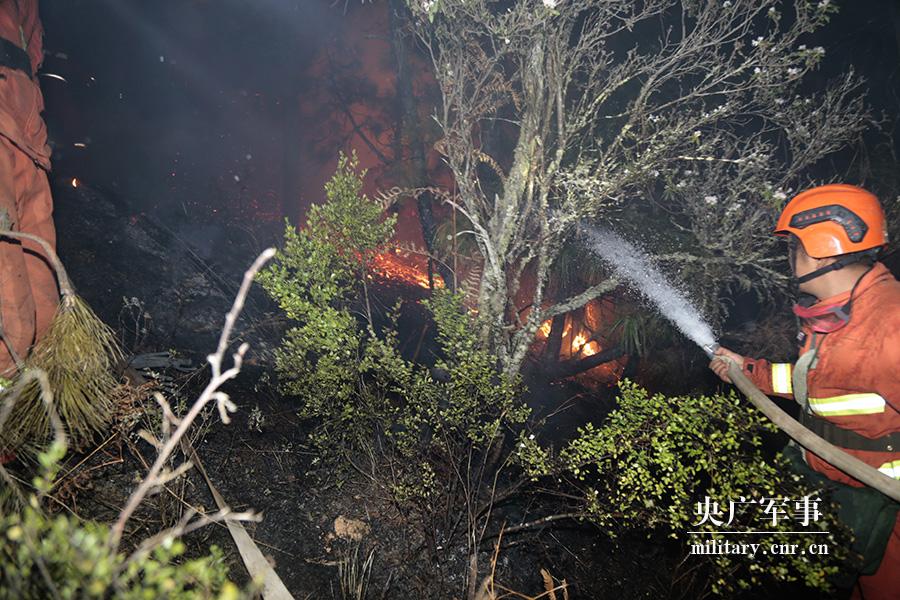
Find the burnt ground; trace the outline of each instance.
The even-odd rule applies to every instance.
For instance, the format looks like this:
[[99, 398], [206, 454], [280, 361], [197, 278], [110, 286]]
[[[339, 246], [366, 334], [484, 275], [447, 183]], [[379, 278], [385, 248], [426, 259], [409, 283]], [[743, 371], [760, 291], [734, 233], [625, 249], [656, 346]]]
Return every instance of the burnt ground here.
[[[273, 394], [264, 369], [250, 366], [228, 390], [239, 408], [230, 425], [221, 425], [214, 410], [208, 412], [191, 438], [215, 486], [235, 510], [255, 510], [262, 520], [245, 526], [296, 598], [340, 598], [337, 563], [359, 545], [363, 555], [374, 549], [375, 555], [369, 598], [388, 598], [398, 594], [410, 598], [462, 598], [466, 564], [465, 545], [437, 547], [419, 533], [415, 515], [402, 513], [361, 477], [316, 464], [315, 456], [303, 442], [307, 427], [297, 418], [295, 403]], [[508, 537], [498, 560], [498, 582], [534, 595], [542, 591], [540, 568], [572, 583], [570, 598], [590, 598], [613, 595], [623, 598], [663, 598], [661, 582], [647, 577], [646, 565], [665, 557], [662, 549], [641, 538], [608, 540], [592, 529], [565, 526]], [[82, 517], [112, 521], [154, 454], [150, 446], [136, 437], [134, 428], [118, 437], [82, 462], [93, 450], [72, 456], [63, 471], [78, 465], [55, 494], [62, 504]], [[163, 492], [148, 499], [132, 521], [124, 544], [134, 543], [177, 521], [188, 504], [211, 512], [216, 507], [201, 477], [195, 472]], [[232, 579], [243, 584], [248, 580], [238, 554], [224, 526], [211, 525], [186, 537], [190, 549], [198, 553], [214, 543], [225, 550]], [[362, 522], [367, 529], [359, 543], [336, 535], [336, 520], [340, 518]], [[200, 376], [176, 386], [176, 398], [188, 398], [204, 383]], [[527, 520], [525, 506], [506, 507], [507, 521]], [[488, 543], [480, 558], [483, 570], [489, 568], [492, 548]], [[137, 427], [152, 427], [146, 414], [137, 416]]]
[[[341, 598], [337, 564], [358, 546], [361, 558], [374, 549], [369, 598], [462, 598], [467, 567], [465, 543], [445, 544], [426, 536], [416, 514], [401, 511], [360, 473], [321, 464], [306, 442], [311, 425], [298, 419], [296, 401], [278, 394], [270, 357], [285, 326], [260, 289], [253, 290], [235, 337], [252, 343], [243, 373], [225, 388], [239, 408], [229, 425], [222, 424], [211, 406], [190, 435], [212, 481], [234, 510], [255, 510], [262, 518], [246, 527], [296, 598]], [[228, 228], [214, 240], [191, 238], [129, 209], [128, 205], [107, 192], [59, 184], [55, 191], [60, 253], [78, 289], [103, 319], [118, 331], [129, 354], [164, 352], [177, 361], [178, 369], [161, 365], [130, 374], [146, 384], [124, 402], [119, 429], [96, 447], [69, 457], [57, 494], [57, 508], [102, 521], [112, 522], [154, 455], [151, 447], [137, 436], [137, 429], [158, 427], [158, 412], [148, 392], [161, 389], [175, 406], [185, 408], [209, 380], [204, 356], [213, 349], [242, 274], [260, 248], [264, 235], [241, 226]], [[563, 520], [551, 527], [506, 536], [497, 561], [497, 582], [533, 596], [542, 592], [541, 568], [570, 583], [570, 598], [616, 597], [623, 599], [673, 597], [669, 584], [676, 556], [667, 542], [632, 534], [612, 539], [594, 528]], [[124, 543], [134, 543], [176, 522], [188, 505], [211, 512], [216, 506], [197, 471], [147, 500], [132, 520]], [[614, 404], [611, 397], [551, 385], [532, 392], [533, 401], [548, 407], [574, 397], [573, 409], [551, 427], [561, 436], [590, 415], [602, 415]], [[245, 583], [248, 577], [224, 525], [211, 525], [187, 536], [188, 547], [198, 553], [215, 543], [225, 551], [233, 580]], [[542, 507], [513, 502], [498, 509], [498, 521], [513, 525], [541, 516]], [[478, 555], [481, 574], [491, 566], [492, 542]], [[339, 518], [363, 528], [358, 540], [344, 534]], [[421, 323], [399, 325], [411, 332], [408, 345], [420, 336]], [[396, 291], [386, 290], [383, 305], [389, 306]]]

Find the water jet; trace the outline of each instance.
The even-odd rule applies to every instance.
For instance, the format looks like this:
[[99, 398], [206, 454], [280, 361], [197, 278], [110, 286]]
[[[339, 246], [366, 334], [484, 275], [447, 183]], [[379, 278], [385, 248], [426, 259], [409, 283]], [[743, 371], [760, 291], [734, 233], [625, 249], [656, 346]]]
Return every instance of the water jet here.
[[900, 480], [893, 479], [820, 437], [805, 427], [778, 406], [757, 388], [744, 373], [742, 366], [725, 357], [714, 355], [719, 346], [710, 326], [703, 320], [686, 295], [670, 284], [659, 270], [639, 249], [613, 232], [595, 227], [584, 226], [581, 230], [588, 241], [591, 249], [612, 267], [616, 274], [629, 281], [691, 340], [698, 344], [711, 359], [728, 361], [728, 377], [754, 406], [797, 443], [857, 480], [900, 502]]

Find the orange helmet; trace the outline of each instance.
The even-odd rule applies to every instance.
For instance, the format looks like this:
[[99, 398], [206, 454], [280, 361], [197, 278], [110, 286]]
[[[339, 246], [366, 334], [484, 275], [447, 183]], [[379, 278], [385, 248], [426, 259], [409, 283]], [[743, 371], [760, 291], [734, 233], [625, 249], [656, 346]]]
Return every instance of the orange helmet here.
[[843, 184], [829, 184], [804, 191], [790, 200], [780, 215], [775, 231], [776, 235], [794, 234], [801, 242], [807, 254], [814, 258], [833, 257], [876, 248], [886, 245], [888, 241], [884, 213], [876, 196], [860, 187]]

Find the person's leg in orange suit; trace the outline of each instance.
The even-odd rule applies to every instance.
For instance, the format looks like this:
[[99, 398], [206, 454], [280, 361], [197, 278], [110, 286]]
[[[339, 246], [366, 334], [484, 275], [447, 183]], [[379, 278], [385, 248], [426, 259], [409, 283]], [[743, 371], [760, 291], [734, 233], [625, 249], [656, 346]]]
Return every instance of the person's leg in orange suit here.
[[[48, 327], [55, 313], [59, 297], [54, 272], [37, 244], [4, 238], [0, 242], [0, 314], [5, 344], [0, 344], [0, 375], [9, 377], [15, 374], [15, 364], [7, 345], [11, 345], [20, 359], [26, 358], [29, 348]], [[52, 220], [52, 200], [46, 174], [23, 152], [4, 137], [0, 136], [0, 209], [7, 213], [13, 230], [34, 234], [44, 238], [55, 248], [55, 231]]]
[[[31, 168], [23, 174], [24, 185], [19, 195], [19, 227], [20, 231], [38, 236], [46, 241], [55, 253], [56, 247], [56, 232], [52, 217], [53, 205], [50, 188], [46, 172], [32, 162]], [[36, 243], [29, 241], [23, 241], [25, 261], [35, 312], [35, 341], [40, 340], [55, 316], [60, 296], [55, 272], [43, 249]]]

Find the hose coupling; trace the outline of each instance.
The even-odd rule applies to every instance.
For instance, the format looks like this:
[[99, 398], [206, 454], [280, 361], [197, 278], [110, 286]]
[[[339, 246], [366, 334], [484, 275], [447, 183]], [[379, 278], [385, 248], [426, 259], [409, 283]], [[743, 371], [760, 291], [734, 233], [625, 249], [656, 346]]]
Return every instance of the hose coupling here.
[[717, 342], [713, 342], [712, 344], [706, 345], [701, 346], [703, 350], [711, 360], [714, 356], [716, 351], [720, 346]]

